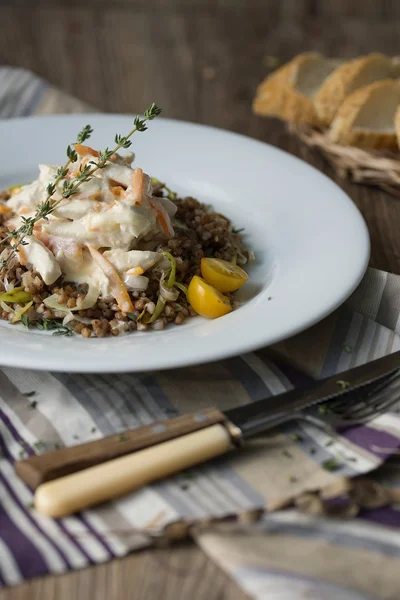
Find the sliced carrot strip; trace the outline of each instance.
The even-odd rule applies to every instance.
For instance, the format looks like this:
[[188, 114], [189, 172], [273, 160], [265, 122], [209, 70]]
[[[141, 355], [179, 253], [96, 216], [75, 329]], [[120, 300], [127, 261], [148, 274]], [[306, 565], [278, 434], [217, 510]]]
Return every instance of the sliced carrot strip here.
[[[16, 251], [18, 255], [20, 264], [24, 267], [28, 262], [28, 258], [22, 244], [19, 244], [17, 248], [16, 247]], [[16, 245], [16, 242], [12, 240], [11, 244], [15, 249]]]
[[120, 310], [125, 313], [134, 311], [133, 305], [127, 290], [116, 268], [96, 249], [92, 245], [86, 244], [92, 257], [97, 263], [108, 278], [111, 286], [111, 290]]
[[[22, 207], [18, 210], [18, 214], [19, 216], [27, 214], [29, 212], [29, 208], [25, 206], [24, 208], [24, 206]], [[0, 212], [2, 212], [1, 210]]]
[[89, 146], [84, 145], [80, 144], [75, 144], [74, 147], [77, 153], [82, 156], [88, 156], [98, 157], [99, 153], [94, 149]]
[[133, 200], [136, 204], [140, 205], [142, 203], [144, 188], [144, 176], [142, 168], [135, 168], [133, 173], [131, 182], [126, 191], [126, 197]]
[[28, 259], [25, 251], [23, 248], [23, 246], [19, 245], [18, 250], [19, 260], [21, 265], [24, 266], [28, 263]]
[[40, 226], [35, 226], [33, 230], [33, 235], [41, 242], [47, 247], [51, 246], [50, 245], [50, 237], [47, 233], [43, 232]]
[[11, 212], [11, 210], [8, 206], [1, 204], [0, 205], [0, 213], [6, 213]]
[[166, 237], [171, 238], [174, 236], [174, 231], [170, 219], [169, 215], [165, 208], [158, 202], [153, 198], [149, 199], [150, 204], [156, 213], [157, 218], [164, 233]]

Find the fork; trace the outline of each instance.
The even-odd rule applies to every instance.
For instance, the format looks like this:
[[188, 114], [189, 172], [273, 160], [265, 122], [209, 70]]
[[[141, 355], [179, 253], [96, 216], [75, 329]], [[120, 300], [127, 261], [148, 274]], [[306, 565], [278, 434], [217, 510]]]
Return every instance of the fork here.
[[[328, 432], [333, 437], [337, 435], [336, 429], [368, 421], [378, 416], [398, 402], [400, 390], [400, 369], [396, 368], [379, 377], [373, 376], [374, 368], [367, 367], [372, 379], [356, 378], [360, 369], [352, 371], [353, 391], [337, 390], [337, 377], [329, 378], [320, 383], [316, 382], [311, 390], [303, 391], [294, 390], [285, 394], [287, 405], [278, 414], [274, 408], [272, 413], [265, 412], [265, 399], [224, 413], [210, 408], [207, 414], [192, 414], [194, 421], [208, 424], [204, 429], [181, 435], [146, 448], [46, 482], [37, 487], [35, 495], [35, 508], [51, 517], [62, 517], [104, 501], [118, 497], [152, 482], [214, 458], [241, 446], [244, 440], [293, 420], [306, 420]], [[42, 458], [30, 457], [24, 466], [33, 468], [32, 462]], [[167, 431], [166, 425], [160, 423], [150, 429]], [[314, 404], [325, 408], [314, 411], [309, 410]], [[238, 411], [242, 411], [239, 427], [237, 417]], [[210, 413], [218, 418], [210, 423]], [[346, 381], [341, 385], [346, 388]]]
[[263, 432], [278, 427], [283, 424], [293, 421], [305, 421], [333, 435], [337, 435], [337, 430], [368, 422], [384, 413], [395, 405], [400, 399], [400, 369], [396, 369], [364, 385], [346, 392], [345, 390], [336, 398], [328, 400], [314, 408], [295, 412], [285, 411], [272, 417], [267, 426], [265, 420], [260, 428]]

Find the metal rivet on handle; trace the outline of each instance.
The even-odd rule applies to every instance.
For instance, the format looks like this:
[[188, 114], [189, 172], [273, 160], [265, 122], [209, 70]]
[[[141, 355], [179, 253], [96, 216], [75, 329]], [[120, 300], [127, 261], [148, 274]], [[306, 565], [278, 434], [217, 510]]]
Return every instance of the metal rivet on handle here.
[[153, 428], [152, 429], [154, 433], [162, 433], [166, 431], [167, 429], [165, 425], [160, 424], [153, 426]]
[[201, 414], [197, 414], [193, 417], [195, 421], [199, 422], [203, 422], [209, 418], [207, 415]]

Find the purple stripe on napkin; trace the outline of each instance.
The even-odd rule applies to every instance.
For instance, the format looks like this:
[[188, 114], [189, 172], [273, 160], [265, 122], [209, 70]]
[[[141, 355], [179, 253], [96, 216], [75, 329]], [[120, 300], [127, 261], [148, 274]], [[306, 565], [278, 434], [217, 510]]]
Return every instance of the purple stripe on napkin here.
[[328, 498], [324, 499], [324, 504], [334, 510], [336, 509], [339, 510], [347, 508], [351, 503], [352, 502], [350, 498], [346, 496], [336, 496], [338, 497]]
[[1, 430], [0, 433], [0, 453], [4, 455], [4, 457], [8, 459], [9, 461], [13, 462], [14, 460], [9, 451], [1, 434]]
[[[102, 536], [101, 537], [82, 515], [76, 515], [76, 518], [82, 522], [90, 533], [99, 543], [105, 549], [109, 556], [114, 556], [114, 554], [109, 546]], [[63, 533], [74, 543], [77, 548], [87, 559], [92, 565], [95, 562], [85, 550], [70, 533], [64, 524], [62, 518], [56, 521]], [[18, 442], [21, 438], [11, 422], [4, 413], [0, 409], [0, 415], [12, 436]], [[15, 461], [8, 451], [0, 435], [0, 443], [5, 452], [4, 453], [11, 462]], [[24, 443], [24, 448], [28, 454], [34, 455], [36, 453], [29, 444]], [[48, 539], [50, 543], [54, 544], [53, 540], [39, 527], [37, 523], [34, 523], [44, 536]], [[23, 505], [20, 506], [30, 520], [32, 520], [29, 513]], [[56, 545], [55, 548], [59, 550], [62, 555], [63, 553]]]
[[400, 510], [395, 509], [391, 507], [381, 507], [383, 508], [369, 509], [364, 509], [359, 513], [359, 517], [373, 522], [384, 526], [400, 528]]
[[400, 439], [385, 431], [364, 425], [348, 428], [339, 432], [345, 438], [354, 444], [377, 456], [382, 460], [390, 456], [400, 445]]
[[70, 570], [73, 567], [63, 551], [56, 545], [54, 541], [40, 526], [30, 513], [30, 509], [25, 506], [18, 496], [14, 490], [9, 484], [6, 478], [0, 470], [0, 480], [3, 484], [12, 498], [15, 504], [23, 511], [25, 516], [32, 526], [34, 528], [45, 538], [54, 549], [55, 552], [61, 557]]
[[21, 448], [25, 450], [27, 454], [32, 455], [36, 454], [32, 447], [28, 445], [18, 432], [6, 414], [0, 409], [0, 417], [4, 424], [7, 428], [16, 442], [21, 443], [22, 441]]
[[48, 568], [43, 558], [37, 549], [32, 543], [21, 531], [9, 517], [0, 504], [0, 536], [17, 563], [22, 574], [26, 578], [37, 576], [48, 572]]
[[[76, 519], [82, 522], [88, 531], [87, 533], [88, 537], [92, 535], [99, 543], [108, 554], [108, 558], [117, 556], [105, 539], [105, 537], [98, 533], [94, 527], [90, 523], [83, 515], [82, 513], [73, 514]], [[87, 557], [91, 564], [94, 564], [99, 561], [94, 561], [86, 552], [82, 546], [78, 543], [76, 539], [66, 528], [64, 524], [62, 519], [55, 519], [55, 520], [63, 530], [70, 540], [74, 542], [79, 548], [82, 553]]]
[[[85, 557], [89, 564], [97, 564], [88, 553], [83, 546], [78, 543], [76, 539], [68, 530], [61, 519], [59, 519], [54, 521], [57, 522], [61, 530], [69, 539], [73, 543], [77, 550], [79, 552]], [[104, 540], [98, 536], [97, 532], [93, 530], [93, 528], [82, 519], [80, 519], [85, 525], [90, 532], [103, 545], [110, 554], [112, 554]], [[12, 463], [15, 461], [9, 452], [0, 434], [0, 449], [5, 457]], [[30, 511], [23, 504], [16, 499], [24, 513], [30, 519]], [[33, 523], [52, 544], [55, 541], [50, 537], [40, 528], [36, 522]], [[69, 565], [69, 561], [62, 551], [57, 547]], [[1, 480], [1, 473], [0, 478]]]

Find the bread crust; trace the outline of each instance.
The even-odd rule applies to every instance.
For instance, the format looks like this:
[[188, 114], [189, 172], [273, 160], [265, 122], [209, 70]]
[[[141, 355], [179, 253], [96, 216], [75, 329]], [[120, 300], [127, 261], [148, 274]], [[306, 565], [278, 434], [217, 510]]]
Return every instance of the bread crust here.
[[274, 116], [287, 121], [301, 123], [306, 123], [315, 126], [320, 126], [320, 121], [312, 97], [306, 96], [296, 89], [296, 80], [299, 70], [306, 62], [323, 59], [321, 55], [317, 53], [304, 53], [297, 56], [291, 61], [270, 75], [258, 86], [256, 96], [253, 103], [253, 110], [256, 114], [264, 116]]
[[[398, 151], [398, 143], [395, 128], [395, 115], [392, 116], [388, 115], [389, 119], [393, 118], [393, 131], [380, 131], [357, 125], [357, 119], [360, 115], [360, 111], [363, 110], [371, 103], [369, 109], [374, 110], [372, 102], [378, 102], [377, 98], [378, 94], [393, 95], [393, 102], [400, 104], [400, 82], [395, 80], [387, 79], [389, 80], [379, 81], [357, 90], [348, 96], [341, 106], [328, 132], [329, 139], [333, 142], [338, 144], [356, 146], [362, 148], [376, 149], [394, 151]], [[399, 112], [397, 108], [396, 118]], [[400, 125], [400, 115], [399, 118], [399, 127]]]
[[[372, 73], [381, 70], [382, 76], [379, 80], [387, 79], [390, 76], [393, 66], [391, 59], [380, 53], [373, 53], [366, 56], [360, 57], [350, 61], [340, 66], [327, 77], [314, 99], [315, 108], [319, 120], [322, 126], [329, 126], [332, 122], [347, 96], [354, 92], [358, 87], [354, 88], [357, 83], [357, 79], [361, 79], [363, 74], [369, 69]], [[365, 86], [375, 81], [366, 81]]]

